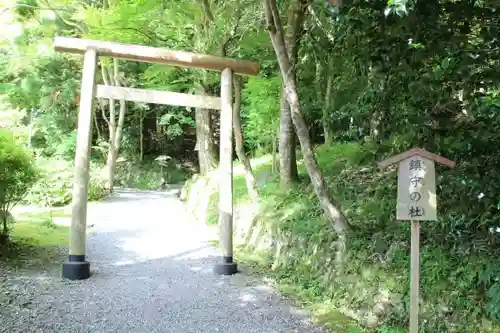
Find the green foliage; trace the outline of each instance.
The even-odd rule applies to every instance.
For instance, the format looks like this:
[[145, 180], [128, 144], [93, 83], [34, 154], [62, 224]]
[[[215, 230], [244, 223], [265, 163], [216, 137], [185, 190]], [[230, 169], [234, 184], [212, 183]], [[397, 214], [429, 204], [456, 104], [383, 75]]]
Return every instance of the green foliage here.
[[[300, 102], [314, 143], [321, 142], [323, 122], [331, 126], [337, 142], [358, 141], [352, 144], [318, 148], [316, 157], [324, 171], [331, 195], [337, 199], [353, 226], [345, 276], [338, 277], [330, 270], [331, 244], [336, 238], [322, 215], [309, 186], [303, 183], [284, 193], [271, 177], [258, 178], [264, 200], [259, 221], [271, 235], [286, 244], [281, 253], [270, 255], [281, 281], [295, 286], [304, 297], [321, 301], [335, 308], [370, 309], [383, 293], [391, 295], [391, 309], [379, 317], [387, 325], [380, 332], [395, 332], [391, 327], [403, 327], [407, 317], [408, 225], [394, 222], [395, 173], [383, 174], [374, 169], [375, 161], [416, 146], [453, 158], [459, 164], [455, 170], [438, 169], [440, 220], [423, 226], [422, 251], [423, 318], [426, 332], [486, 332], [500, 321], [499, 262], [490, 254], [499, 249], [500, 196], [499, 158], [500, 124], [498, 28], [500, 24], [497, 2], [393, 1], [344, 1], [344, 7], [332, 6], [318, 0], [310, 3], [296, 65]], [[44, 171], [44, 178], [36, 184], [25, 201], [52, 206], [70, 202], [73, 167], [67, 160], [74, 158], [77, 103], [82, 57], [54, 54], [51, 42], [55, 34], [151, 45], [220, 55], [222, 43], [227, 41], [227, 56], [258, 60], [262, 75], [248, 80], [244, 87], [242, 112], [246, 145], [252, 150], [268, 151], [277, 134], [281, 89], [279, 70], [263, 19], [261, 1], [210, 1], [213, 23], [198, 2], [113, 1], [107, 9], [97, 0], [90, 7], [79, 1], [54, 1], [54, 11], [20, 7], [13, 12], [12, 34], [0, 43], [0, 92], [11, 107], [25, 113], [23, 134], [15, 133], [41, 152], [42, 158], [37, 162]], [[161, 155], [179, 156], [194, 147], [193, 114], [184, 109], [128, 103], [120, 157], [138, 161], [139, 146], [145, 160]], [[219, 73], [123, 61], [119, 75], [127, 86], [193, 93], [202, 81], [210, 94], [218, 95]], [[154, 162], [139, 163], [119, 162], [116, 180], [120, 185], [155, 189], [186, 176], [180, 163], [163, 167]], [[105, 160], [105, 144], [109, 136], [106, 122], [99, 109], [95, 115], [94, 158]], [[103, 196], [102, 165], [93, 161], [89, 196], [94, 200]], [[235, 179], [235, 197], [243, 200], [245, 195], [244, 180]], [[278, 2], [285, 18], [291, 2]], [[329, 79], [332, 84], [328, 109], [325, 103]], [[217, 196], [212, 196], [210, 207], [214, 208]]]
[[121, 162], [117, 164], [115, 180], [116, 185], [147, 190], [158, 190], [164, 188], [168, 184], [177, 184], [186, 180], [190, 177], [191, 173], [188, 169], [183, 166], [179, 161], [170, 159], [166, 165], [162, 165], [157, 161], [146, 161], [142, 163]]
[[[396, 172], [377, 171], [376, 162], [381, 158], [374, 145], [349, 144], [317, 147], [316, 154], [327, 179], [331, 194], [339, 201], [353, 228], [349, 238], [349, 246], [343, 275], [338, 275], [332, 263], [332, 249], [336, 236], [329, 222], [324, 219], [315, 195], [307, 184], [299, 184], [290, 191], [281, 191], [277, 181], [270, 181], [260, 187], [261, 203], [256, 226], [261, 228], [261, 241], [270, 240], [279, 241], [281, 248], [279, 252], [272, 248], [255, 258], [256, 248], [251, 242], [239, 255], [273, 275], [288, 290], [310, 303], [319, 303], [332, 311], [345, 311], [363, 323], [369, 314], [377, 313], [379, 332], [403, 332], [407, 325], [409, 302], [409, 224], [395, 220]], [[422, 328], [426, 332], [493, 332], [500, 322], [497, 310], [500, 306], [499, 285], [496, 277], [500, 274], [500, 262], [490, 255], [498, 249], [498, 196], [500, 183], [492, 178], [466, 180], [463, 175], [467, 174], [460, 165], [454, 170], [438, 169], [439, 221], [422, 224], [421, 261]], [[248, 200], [243, 177], [237, 177], [234, 183], [235, 199], [240, 206]], [[257, 179], [267, 172], [268, 166], [258, 171]], [[475, 187], [481, 189], [485, 195], [479, 199]]]
[[35, 14], [37, 10], [38, 5], [38, 1], [36, 0], [20, 0], [15, 3], [19, 6], [14, 7], [13, 12], [14, 10], [15, 15], [22, 19], [26, 19]]
[[9, 229], [7, 224], [9, 214], [12, 208], [23, 199], [37, 180], [39, 176], [38, 170], [35, 166], [33, 156], [21, 145], [17, 143], [12, 133], [6, 129], [0, 127], [0, 217], [2, 224], [2, 228], [0, 232], [0, 242], [7, 241]]
[[244, 103], [242, 110], [242, 117], [244, 121], [244, 138], [248, 146], [254, 149], [263, 144], [269, 149], [272, 143], [276, 138], [279, 122], [279, 102], [281, 94], [281, 81], [279, 76], [275, 76], [270, 78], [253, 77], [249, 79], [242, 92], [242, 96]]
[[[47, 207], [55, 207], [67, 205], [71, 202], [72, 196], [74, 168], [73, 163], [62, 159], [53, 158], [49, 159], [38, 158], [37, 164], [42, 171], [42, 177], [33, 187], [23, 202], [27, 204], [40, 205]], [[96, 163], [92, 162], [90, 168], [90, 178], [88, 192], [88, 197], [89, 201], [96, 201], [105, 197], [108, 193], [104, 186], [105, 182], [103, 176], [103, 166]]]
[[73, 132], [67, 134], [61, 137], [60, 145], [57, 146], [55, 150], [55, 156], [58, 156], [63, 158], [66, 160], [70, 160], [74, 158], [76, 153], [76, 143], [77, 131], [73, 131]]
[[43, 149], [43, 154], [47, 156], [55, 154], [70, 158], [74, 158], [74, 143], [77, 113], [76, 97], [79, 89], [80, 69], [76, 62], [60, 55], [45, 56], [19, 64], [20, 67], [16, 69], [15, 58], [10, 61], [12, 79], [10, 80], [13, 85], [7, 92], [5, 96], [6, 101], [14, 108], [23, 110], [25, 114], [23, 121], [24, 125], [30, 127], [31, 135], [28, 139], [35, 148]]
[[160, 119], [159, 124], [166, 126], [166, 135], [171, 138], [173, 138], [182, 135], [184, 132], [184, 127], [187, 125], [195, 128], [195, 123], [193, 119], [184, 108], [179, 110], [173, 110], [168, 113], [164, 114]]

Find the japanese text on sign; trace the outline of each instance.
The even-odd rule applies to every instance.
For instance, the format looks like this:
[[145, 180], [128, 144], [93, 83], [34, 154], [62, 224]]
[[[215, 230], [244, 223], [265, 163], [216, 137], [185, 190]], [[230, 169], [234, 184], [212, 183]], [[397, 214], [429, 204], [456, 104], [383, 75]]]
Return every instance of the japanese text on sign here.
[[434, 161], [429, 160], [416, 155], [404, 160], [399, 163], [398, 186], [398, 197], [397, 220], [437, 220], [436, 212], [435, 177], [435, 170]]

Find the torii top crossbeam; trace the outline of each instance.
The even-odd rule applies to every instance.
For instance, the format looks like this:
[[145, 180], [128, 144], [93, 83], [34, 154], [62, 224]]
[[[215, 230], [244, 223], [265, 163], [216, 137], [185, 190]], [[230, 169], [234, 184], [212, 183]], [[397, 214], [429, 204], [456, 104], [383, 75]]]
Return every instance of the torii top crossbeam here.
[[54, 44], [56, 51], [82, 54], [89, 48], [96, 50], [99, 55], [138, 61], [173, 65], [177, 66], [198, 68], [221, 71], [229, 67], [235, 73], [242, 75], [256, 76], [259, 72], [259, 63], [246, 60], [240, 60], [229, 58], [195, 53], [182, 51], [176, 51], [163, 48], [158, 48], [139, 45], [126, 44], [95, 40], [82, 39], [67, 37], [55, 37]]

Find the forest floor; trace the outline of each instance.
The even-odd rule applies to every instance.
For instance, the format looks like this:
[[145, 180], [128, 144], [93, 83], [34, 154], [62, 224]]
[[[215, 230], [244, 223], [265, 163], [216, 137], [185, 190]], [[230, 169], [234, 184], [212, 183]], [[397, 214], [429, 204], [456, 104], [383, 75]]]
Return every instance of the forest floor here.
[[51, 213], [53, 222], [47, 219], [49, 213], [24, 209], [17, 210], [18, 223], [13, 231], [15, 248], [1, 253], [3, 259], [0, 263], [0, 332], [214, 332], [278, 333], [325, 332], [310, 323], [309, 313], [292, 306], [290, 301], [279, 295], [271, 283], [264, 279], [249, 275], [243, 266], [242, 273], [229, 277], [217, 277], [212, 270], [219, 254], [206, 230], [192, 220], [174, 191], [162, 192], [120, 189], [112, 196], [101, 202], [89, 204], [87, 256], [91, 263], [92, 277], [87, 280], [75, 282], [60, 279], [60, 265], [67, 253], [68, 213], [64, 208]]

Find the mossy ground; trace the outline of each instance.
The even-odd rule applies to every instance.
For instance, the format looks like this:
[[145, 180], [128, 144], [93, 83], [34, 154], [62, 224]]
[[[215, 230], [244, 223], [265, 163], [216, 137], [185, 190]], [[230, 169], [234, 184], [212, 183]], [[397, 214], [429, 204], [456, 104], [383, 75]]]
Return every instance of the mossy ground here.
[[8, 266], [16, 268], [40, 268], [54, 265], [60, 263], [62, 256], [67, 254], [66, 248], [68, 241], [69, 229], [67, 226], [55, 224], [53, 219], [58, 219], [69, 218], [68, 213], [61, 209], [55, 209], [51, 212], [48, 210], [22, 213], [15, 216], [15, 222], [11, 227], [10, 241], [7, 245], [0, 247], [0, 262]]

